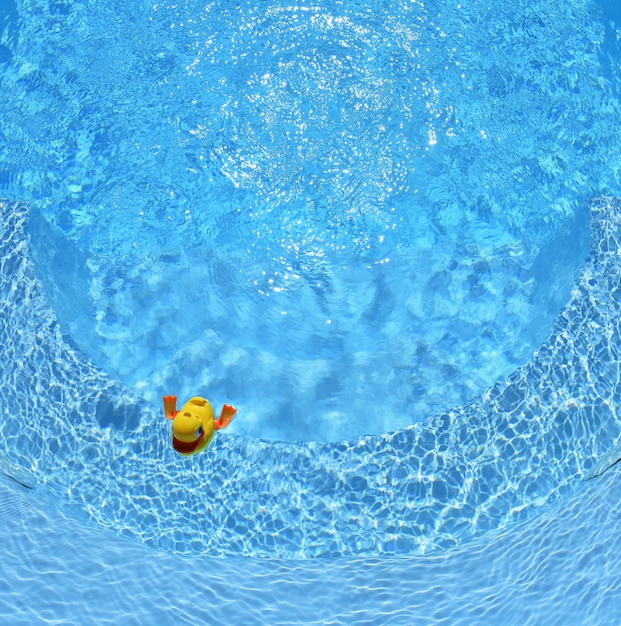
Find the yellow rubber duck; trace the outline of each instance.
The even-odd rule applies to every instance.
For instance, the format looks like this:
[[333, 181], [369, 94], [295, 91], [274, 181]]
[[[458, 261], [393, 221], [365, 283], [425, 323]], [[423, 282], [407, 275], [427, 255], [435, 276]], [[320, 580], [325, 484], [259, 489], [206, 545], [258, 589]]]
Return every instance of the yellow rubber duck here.
[[172, 448], [182, 456], [190, 456], [198, 453], [207, 448], [213, 437], [214, 432], [227, 426], [232, 420], [237, 410], [232, 406], [224, 404], [219, 418], [216, 420], [212, 406], [207, 400], [201, 397], [193, 397], [187, 401], [179, 412], [176, 408], [177, 396], [163, 396], [165, 418], [172, 420]]

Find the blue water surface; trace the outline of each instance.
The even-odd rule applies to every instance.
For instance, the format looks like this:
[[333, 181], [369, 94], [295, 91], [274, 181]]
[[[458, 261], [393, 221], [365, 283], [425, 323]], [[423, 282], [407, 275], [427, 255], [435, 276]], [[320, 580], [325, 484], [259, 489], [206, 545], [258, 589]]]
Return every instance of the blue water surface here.
[[[1, 619], [6, 623], [395, 623], [618, 624], [617, 462], [621, 457], [619, 334], [621, 203], [618, 199], [618, 18], [612, 5], [582, 1], [558, 3], [340, 3], [255, 6], [242, 3], [111, 6], [104, 3], [24, 2], [0, 6], [0, 104], [4, 117], [0, 209], [0, 317], [2, 428], [0, 433]], [[240, 405], [235, 427], [197, 458], [181, 459], [171, 450], [158, 402], [162, 392], [192, 393], [201, 388]]]
[[399, 428], [471, 400], [527, 360], [546, 337], [588, 249], [588, 204], [594, 195], [617, 191], [616, 126], [609, 124], [619, 105], [600, 68], [607, 25], [592, 2], [571, 1], [560, 15], [554, 2], [462, 5], [454, 2], [324, 3], [257, 7], [251, 3], [183, 4], [28, 3], [14, 60], [3, 73], [7, 135], [16, 138], [3, 156], [6, 196], [28, 200], [39, 218], [33, 232], [39, 275], [65, 331], [98, 364], [155, 404], [168, 392], [184, 398], [202, 392], [216, 402], [232, 402], [241, 410], [232, 432], [276, 440], [338, 441]]

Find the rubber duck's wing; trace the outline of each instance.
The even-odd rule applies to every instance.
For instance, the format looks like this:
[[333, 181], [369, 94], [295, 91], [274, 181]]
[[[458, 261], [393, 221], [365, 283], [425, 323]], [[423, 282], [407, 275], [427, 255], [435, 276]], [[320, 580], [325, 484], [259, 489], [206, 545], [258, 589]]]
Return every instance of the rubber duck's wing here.
[[173, 419], [177, 412], [176, 406], [177, 398], [178, 397], [171, 395], [163, 397], [164, 411], [165, 417], [168, 419]]
[[233, 419], [237, 411], [234, 407], [230, 405], [224, 404], [219, 418], [214, 421], [214, 429], [219, 430], [228, 426]]

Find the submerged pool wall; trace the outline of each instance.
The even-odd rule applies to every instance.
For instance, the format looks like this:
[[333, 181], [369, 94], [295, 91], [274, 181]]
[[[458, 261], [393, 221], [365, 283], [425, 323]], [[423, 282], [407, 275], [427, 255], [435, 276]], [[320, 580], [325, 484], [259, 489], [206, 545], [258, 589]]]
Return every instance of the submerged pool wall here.
[[565, 308], [558, 317], [549, 338], [533, 358], [505, 381], [497, 383], [477, 401], [399, 431], [338, 443], [275, 443], [234, 436], [219, 436], [208, 454], [182, 460], [169, 448], [168, 426], [158, 410], [96, 368], [64, 336], [34, 274], [27, 235], [28, 206], [1, 201], [2, 231], [1, 265], [2, 311], [0, 324], [3, 425], [0, 448], [3, 470], [23, 483], [58, 493], [59, 503], [78, 508], [97, 523], [156, 548], [193, 555], [303, 558], [308, 557], [411, 555], [443, 550], [525, 520], [613, 462], [620, 444], [621, 423], [618, 417], [621, 274], [619, 266], [620, 201], [600, 198], [591, 204], [592, 252]]

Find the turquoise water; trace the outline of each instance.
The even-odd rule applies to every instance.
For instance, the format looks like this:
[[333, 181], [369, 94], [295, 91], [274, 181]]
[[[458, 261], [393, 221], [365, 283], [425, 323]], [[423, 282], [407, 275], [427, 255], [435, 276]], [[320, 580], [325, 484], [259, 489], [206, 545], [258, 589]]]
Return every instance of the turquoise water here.
[[[203, 621], [234, 614], [239, 623], [411, 623], [447, 620], [451, 623], [619, 623], [616, 607], [614, 465], [620, 457], [618, 322], [621, 204], [603, 195], [617, 195], [618, 51], [614, 7], [586, 2], [477, 4], [468, 8], [453, 3], [272, 5], [261, 10], [244, 4], [125, 6], [29, 2], [1, 5], [0, 98], [4, 123], [0, 181], [2, 211], [0, 344], [3, 350], [0, 513], [5, 521], [1, 616], [10, 624], [55, 619], [70, 623]], [[203, 389], [217, 403], [230, 400], [240, 408], [233, 430], [218, 435], [208, 454], [181, 460], [171, 450], [158, 399], [165, 392], [189, 395]], [[180, 579], [184, 588], [152, 597], [123, 584], [138, 565], [154, 580]], [[24, 610], [20, 604], [25, 579], [41, 592], [42, 600]], [[321, 603], [308, 600], [306, 590], [320, 586]], [[184, 585], [202, 574], [196, 593]]]
[[[33, 230], [39, 273], [63, 328], [94, 361], [156, 405], [167, 392], [183, 398], [199, 393], [240, 408], [232, 432], [274, 440], [339, 441], [394, 430], [469, 401], [526, 361], [544, 340], [588, 251], [587, 206], [593, 195], [617, 191], [616, 132], [609, 122], [619, 104], [601, 76], [599, 52], [606, 31], [591, 2], [570, 3], [560, 16], [552, 3], [502, 5], [465, 7], [452, 2], [424, 3], [282, 5], [219, 4], [217, 9], [197, 3], [118, 6], [104, 3], [31, 4], [21, 26], [21, 42], [4, 74], [8, 137], [16, 138], [3, 157], [7, 190], [35, 206], [41, 227]], [[593, 149], [602, 140], [609, 150]]]

